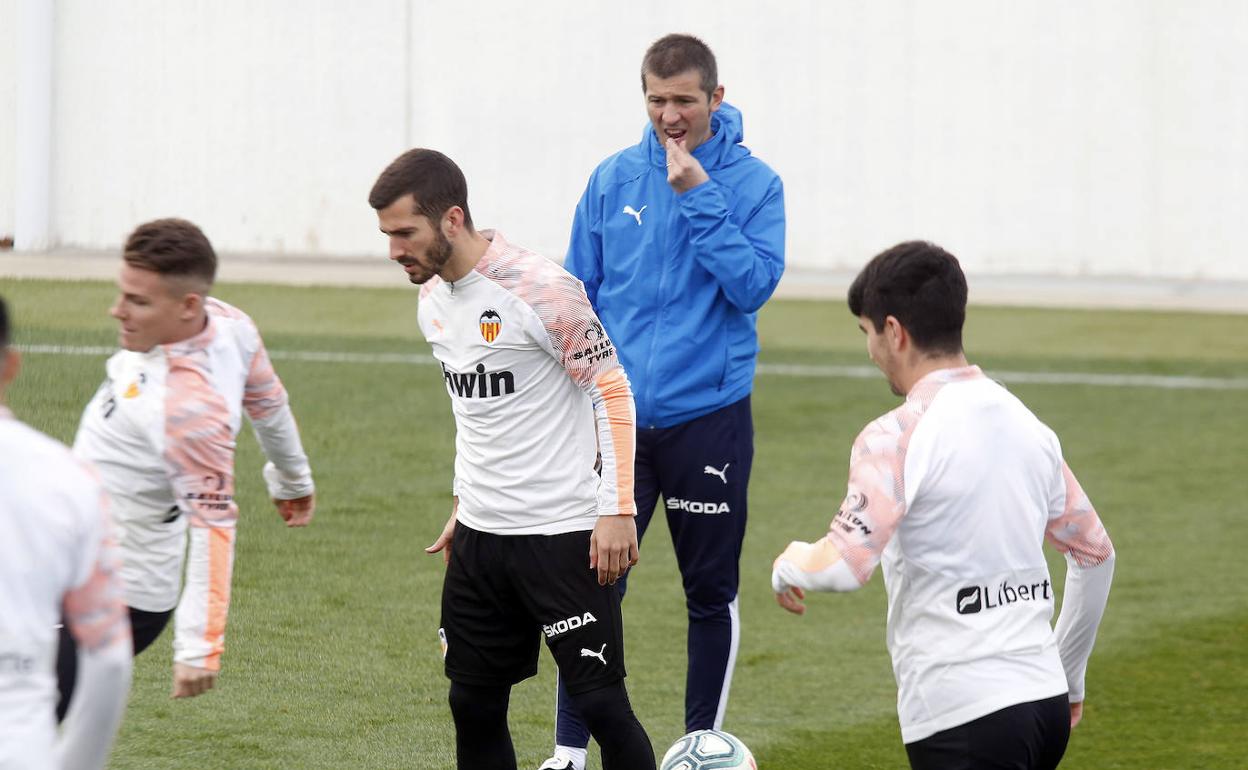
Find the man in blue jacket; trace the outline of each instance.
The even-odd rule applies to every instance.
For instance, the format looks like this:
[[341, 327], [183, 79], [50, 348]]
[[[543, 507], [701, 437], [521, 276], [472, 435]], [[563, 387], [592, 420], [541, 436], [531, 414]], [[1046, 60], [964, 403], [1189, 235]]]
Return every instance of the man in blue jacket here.
[[[650, 120], [639, 144], [612, 155], [596, 168], [577, 207], [565, 267], [583, 281], [588, 296], [614, 343], [635, 391], [638, 431], [635, 472], [638, 537], [643, 536], [661, 494], [682, 577], [689, 614], [686, 729], [721, 728], [739, 640], [738, 565], [746, 524], [747, 485], [754, 451], [750, 397], [757, 355], [756, 314], [776, 287], [784, 267], [784, 219], [782, 180], [743, 145], [742, 114], [724, 101], [714, 55], [702, 41], [688, 35], [667, 35], [649, 47], [642, 62], [642, 83]], [[588, 735], [560, 689], [555, 755], [542, 768], [582, 770]]]

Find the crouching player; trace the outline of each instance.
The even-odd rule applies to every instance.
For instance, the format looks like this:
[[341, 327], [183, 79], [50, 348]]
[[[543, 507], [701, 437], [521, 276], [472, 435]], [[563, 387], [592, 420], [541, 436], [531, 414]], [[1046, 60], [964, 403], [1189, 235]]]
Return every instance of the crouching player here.
[[[1104, 527], [1063, 457], [1057, 437], [1015, 397], [966, 360], [961, 344], [968, 286], [956, 258], [933, 244], [909, 241], [878, 255], [863, 269], [849, 289], [849, 307], [866, 336], [868, 353], [904, 404], [866, 426], [853, 445], [847, 494], [825, 537], [813, 544], [794, 541], [774, 562], [772, 584], [781, 607], [801, 615], [806, 590], [852, 591], [860, 587], [882, 561], [888, 598], [887, 637], [897, 683], [901, 733], [912, 768], [1055, 768], [1062, 757], [1072, 728], [1082, 716], [1085, 670], [1112, 581], [1114, 549]], [[1045, 538], [1065, 555], [1068, 567], [1061, 614], [1053, 630], [1054, 591], [1042, 549]]]

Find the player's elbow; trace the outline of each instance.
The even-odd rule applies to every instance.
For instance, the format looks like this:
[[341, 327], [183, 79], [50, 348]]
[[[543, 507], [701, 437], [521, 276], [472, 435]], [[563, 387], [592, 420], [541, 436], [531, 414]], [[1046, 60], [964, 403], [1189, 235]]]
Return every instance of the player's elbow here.
[[771, 269], [770, 266], [764, 267], [760, 266], [756, 270], [756, 280], [744, 282], [742, 286], [735, 292], [727, 293], [729, 300], [740, 310], [745, 313], [754, 313], [760, 310], [772, 296], [778, 284], [780, 276], [780, 269]]

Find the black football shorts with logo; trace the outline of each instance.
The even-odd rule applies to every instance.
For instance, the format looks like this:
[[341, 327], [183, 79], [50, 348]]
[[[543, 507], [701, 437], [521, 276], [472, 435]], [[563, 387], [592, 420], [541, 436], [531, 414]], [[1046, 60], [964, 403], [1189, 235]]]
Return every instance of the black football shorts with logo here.
[[536, 674], [540, 640], [544, 640], [556, 661], [562, 681], [573, 695], [620, 681], [625, 675], [620, 597], [615, 585], [599, 586], [596, 571], [589, 568], [590, 530], [554, 535], [499, 535], [476, 531], [460, 523], [456, 527], [442, 594], [442, 630], [446, 675], [454, 681], [472, 685], [511, 685]]

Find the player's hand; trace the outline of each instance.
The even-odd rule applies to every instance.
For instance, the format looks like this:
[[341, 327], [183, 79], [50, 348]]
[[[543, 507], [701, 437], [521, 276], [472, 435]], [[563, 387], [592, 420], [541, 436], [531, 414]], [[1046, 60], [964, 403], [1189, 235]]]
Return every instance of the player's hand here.
[[308, 525], [312, 519], [315, 508], [315, 495], [311, 494], [303, 497], [287, 500], [274, 499], [273, 501], [280, 515], [286, 523], [287, 527], [303, 527]]
[[1070, 704], [1070, 711], [1071, 715], [1070, 722], [1070, 727], [1072, 730], [1081, 722], [1083, 710], [1083, 702], [1081, 701]]
[[425, 549], [426, 553], [431, 555], [439, 552], [443, 553], [444, 564], [449, 564], [453, 535], [456, 524], [457, 510], [457, 506], [448, 520], [441, 533], [433, 543]]
[[219, 672], [175, 662], [173, 666], [173, 681], [172, 698], [178, 698], [195, 697], [213, 688]]
[[589, 568], [598, 571], [598, 581], [600, 585], [613, 585], [629, 568], [639, 561], [639, 552], [635, 518], [631, 515], [607, 515], [599, 517], [591, 536], [589, 558]]
[[665, 146], [669, 185], [678, 193], [683, 193], [709, 180], [709, 176], [698, 160], [679, 142], [671, 138], [667, 138]]
[[775, 594], [778, 604], [786, 610], [794, 614], [801, 615], [805, 613], [806, 607], [802, 601], [805, 597], [805, 592], [800, 587], [789, 586], [782, 592], [778, 592]]

